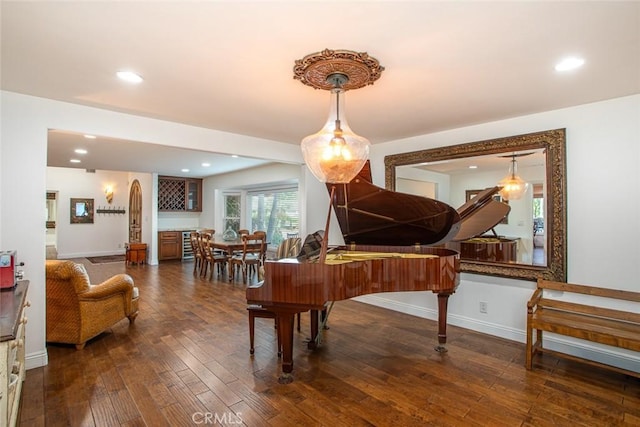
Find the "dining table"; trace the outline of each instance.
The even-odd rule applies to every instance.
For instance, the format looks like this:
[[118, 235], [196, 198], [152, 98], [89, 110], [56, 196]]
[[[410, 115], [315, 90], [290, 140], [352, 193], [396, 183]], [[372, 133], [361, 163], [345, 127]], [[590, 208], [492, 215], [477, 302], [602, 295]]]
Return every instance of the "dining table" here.
[[[222, 251], [232, 256], [234, 252], [242, 251], [244, 248], [244, 243], [241, 236], [239, 236], [235, 239], [231, 240], [224, 240], [222, 234], [215, 234], [210, 241], [210, 245], [213, 249], [217, 249]], [[261, 244], [257, 243], [249, 243], [247, 246], [248, 249], [259, 249]]]
[[[241, 254], [244, 250], [244, 243], [241, 236], [239, 236], [232, 240], [224, 240], [222, 234], [214, 234], [209, 241], [209, 245], [212, 249], [224, 252], [227, 258], [229, 266], [229, 281], [235, 276], [231, 270], [232, 264], [231, 258], [236, 254]], [[249, 243], [247, 245], [247, 251], [255, 251], [260, 250], [260, 243]], [[263, 244], [267, 245], [267, 241]], [[266, 252], [266, 247], [264, 249]]]

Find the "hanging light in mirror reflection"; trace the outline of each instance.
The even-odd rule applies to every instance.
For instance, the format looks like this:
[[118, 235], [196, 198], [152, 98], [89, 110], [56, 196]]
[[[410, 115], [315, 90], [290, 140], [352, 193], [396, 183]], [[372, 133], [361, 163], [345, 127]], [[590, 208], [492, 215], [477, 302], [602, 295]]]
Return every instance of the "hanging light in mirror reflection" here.
[[516, 156], [515, 154], [511, 156], [511, 166], [509, 174], [499, 181], [498, 186], [502, 187], [500, 191], [501, 197], [506, 200], [517, 200], [521, 198], [528, 189], [529, 184], [517, 175], [517, 169]]
[[356, 134], [351, 130], [346, 120], [344, 112], [344, 90], [341, 86], [349, 80], [346, 75], [336, 73], [328, 76], [327, 81], [335, 85], [331, 91], [331, 99], [329, 116], [323, 128], [318, 132], [303, 138], [301, 145], [304, 160], [311, 171], [319, 181], [329, 183], [349, 183], [363, 167], [368, 157], [370, 144], [367, 139]]

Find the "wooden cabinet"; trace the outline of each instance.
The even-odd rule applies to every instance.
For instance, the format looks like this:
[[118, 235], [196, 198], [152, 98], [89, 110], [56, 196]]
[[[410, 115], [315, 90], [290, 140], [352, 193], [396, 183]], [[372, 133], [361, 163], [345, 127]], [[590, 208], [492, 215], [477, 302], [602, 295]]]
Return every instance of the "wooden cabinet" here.
[[27, 321], [24, 310], [29, 304], [26, 300], [26, 295], [28, 287], [28, 281], [20, 281], [13, 290], [3, 290], [0, 297], [0, 337], [0, 425], [12, 427], [16, 425], [20, 401], [21, 390], [25, 375], [25, 325]]
[[146, 258], [147, 244], [143, 243], [126, 243], [126, 264], [142, 264], [146, 263]]
[[161, 176], [158, 179], [158, 210], [168, 212], [202, 212], [202, 179]]
[[158, 235], [158, 240], [159, 244], [158, 249], [158, 260], [182, 259], [182, 247], [183, 245], [182, 232], [178, 231], [161, 231]]
[[186, 200], [186, 210], [194, 212], [202, 212], [202, 179], [186, 179], [186, 189], [187, 193]]

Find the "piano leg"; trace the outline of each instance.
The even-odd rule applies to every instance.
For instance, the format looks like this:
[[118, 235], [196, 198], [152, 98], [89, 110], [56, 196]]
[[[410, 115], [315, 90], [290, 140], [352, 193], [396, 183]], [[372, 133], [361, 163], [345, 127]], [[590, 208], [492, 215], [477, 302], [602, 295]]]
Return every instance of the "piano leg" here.
[[449, 293], [437, 293], [438, 301], [438, 344], [435, 348], [436, 352], [443, 353], [447, 352], [447, 348], [445, 347], [446, 341], [447, 314], [448, 299], [450, 295]]
[[295, 312], [278, 312], [276, 313], [278, 324], [278, 332], [282, 347], [282, 373], [278, 380], [279, 384], [290, 384], [293, 380], [293, 375], [291, 374], [293, 369], [293, 331]]
[[317, 340], [319, 335], [319, 331], [318, 310], [310, 310], [310, 334], [311, 336], [309, 342], [307, 343], [307, 347], [309, 350], [313, 350], [317, 348], [318, 342]]

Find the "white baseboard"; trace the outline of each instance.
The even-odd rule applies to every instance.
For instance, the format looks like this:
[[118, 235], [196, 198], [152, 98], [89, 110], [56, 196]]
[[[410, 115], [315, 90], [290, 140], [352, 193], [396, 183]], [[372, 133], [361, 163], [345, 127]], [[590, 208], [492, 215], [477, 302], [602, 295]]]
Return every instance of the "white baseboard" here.
[[[640, 353], [628, 351], [615, 347], [598, 345], [588, 341], [568, 339], [566, 337], [549, 333], [544, 333], [544, 347], [549, 349], [628, 370], [640, 373]], [[482, 333], [518, 342], [523, 343], [523, 352], [526, 339], [525, 331], [507, 326], [488, 322], [464, 316], [448, 313], [447, 320], [449, 324]], [[382, 294], [376, 294], [353, 298], [365, 303], [431, 320], [437, 321], [438, 314], [436, 309], [430, 309], [385, 298]]]
[[62, 253], [58, 252], [57, 257], [59, 259], [85, 258], [86, 257], [108, 256], [119, 255], [125, 255], [124, 250], [120, 250], [116, 251], [110, 251], [94, 252], [86, 253], [88, 252], [76, 253]]
[[627, 351], [616, 347], [606, 346], [596, 346], [588, 341], [575, 340], [545, 332], [545, 336], [543, 342], [545, 348], [579, 357], [624, 369], [626, 370], [640, 373], [640, 357], [637, 352]]
[[40, 352], [32, 353], [25, 355], [25, 369], [27, 370], [40, 367], [46, 366], [48, 363], [48, 354], [46, 350]]

